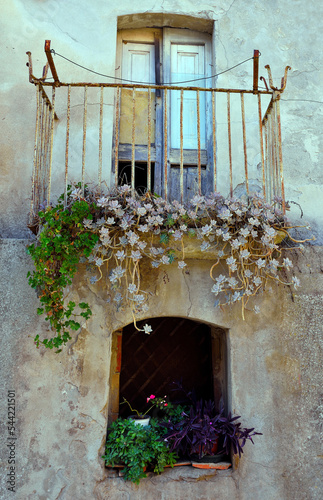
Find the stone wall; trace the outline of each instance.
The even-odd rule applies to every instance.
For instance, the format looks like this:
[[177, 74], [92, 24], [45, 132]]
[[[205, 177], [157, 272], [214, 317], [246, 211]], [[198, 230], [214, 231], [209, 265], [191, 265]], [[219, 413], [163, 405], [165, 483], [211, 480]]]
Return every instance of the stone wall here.
[[[322, 456], [319, 449], [320, 421], [323, 412], [320, 403], [320, 375], [322, 347], [320, 340], [322, 317], [320, 309], [323, 288], [321, 263], [322, 251], [319, 247], [306, 250], [303, 255], [293, 255], [302, 284], [300, 291], [292, 294], [288, 287], [278, 286], [256, 299], [261, 314], [246, 310], [246, 321], [242, 321], [240, 305], [221, 312], [213, 307], [208, 274], [210, 261], [190, 261], [190, 276], [169, 270], [169, 282], [165, 285], [160, 275], [154, 280], [156, 296], [151, 298], [147, 316], [180, 316], [221, 326], [228, 330], [229, 375], [229, 406], [236, 414], [243, 415], [243, 424], [263, 432], [253, 447], [248, 443], [240, 463], [232, 470], [211, 473], [187, 467], [170, 470], [158, 477], [151, 474], [137, 486], [125, 482], [105, 469], [101, 458], [106, 432], [109, 391], [109, 375], [112, 331], [133, 321], [124, 312], [118, 316], [104, 300], [104, 284], [89, 285], [82, 266], [73, 283], [73, 297], [87, 299], [93, 309], [93, 315], [68, 348], [59, 354], [36, 349], [32, 340], [36, 333], [46, 335], [46, 324], [35, 314], [38, 300], [34, 291], [28, 287], [25, 276], [32, 264], [25, 252], [26, 240], [12, 240], [1, 243], [1, 256], [6, 265], [2, 270], [2, 330], [1, 368], [2, 392], [4, 400], [8, 390], [16, 390], [17, 440], [16, 444], [17, 498], [21, 499], [146, 498], [229, 499], [321, 499], [320, 475]], [[1, 405], [2, 439], [6, 441], [6, 405]], [[6, 488], [5, 479], [2, 475], [1, 498], [12, 498]], [[3, 445], [1, 458], [5, 469], [7, 465], [7, 449]]]
[[[321, 194], [322, 172], [320, 166], [322, 107], [322, 54], [319, 34], [322, 30], [321, 4], [316, 1], [288, 0], [269, 0], [265, 2], [238, 0], [230, 3], [221, 0], [215, 5], [209, 2], [197, 5], [189, 0], [178, 2], [167, 0], [161, 3], [149, 0], [145, 3], [144, 16], [137, 15], [143, 10], [136, 4], [128, 0], [119, 5], [111, 0], [89, 2], [72, 0], [64, 4], [58, 0], [32, 0], [26, 3], [21, 0], [8, 0], [3, 7], [0, 37], [3, 49], [0, 53], [2, 77], [0, 93], [0, 108], [2, 118], [0, 204], [1, 222], [0, 229], [2, 237], [29, 237], [26, 222], [30, 201], [36, 99], [34, 85], [28, 84], [27, 51], [33, 52], [33, 73], [39, 77], [46, 60], [43, 47], [44, 39], [50, 39], [55, 51], [80, 64], [108, 75], [115, 73], [117, 21], [122, 28], [142, 26], [141, 19], [145, 16], [144, 24], [153, 25], [154, 16], [157, 23], [178, 26], [181, 14], [185, 26], [212, 32], [213, 23], [213, 46], [214, 72], [218, 73], [252, 56], [254, 49], [260, 49], [260, 74], [266, 76], [265, 64], [270, 64], [275, 84], [279, 85], [286, 64], [292, 67], [281, 103], [286, 198], [300, 204], [304, 212], [304, 220], [309, 221], [315, 230], [317, 238], [321, 241], [323, 208]], [[218, 87], [252, 88], [252, 61], [218, 77], [216, 83]], [[89, 73], [61, 58], [53, 56], [61, 81], [101, 81], [102, 77]], [[297, 205], [291, 204], [292, 216], [299, 219], [301, 211]], [[109, 150], [105, 157], [105, 165], [109, 164]], [[311, 28], [303, 22], [308, 18]]]

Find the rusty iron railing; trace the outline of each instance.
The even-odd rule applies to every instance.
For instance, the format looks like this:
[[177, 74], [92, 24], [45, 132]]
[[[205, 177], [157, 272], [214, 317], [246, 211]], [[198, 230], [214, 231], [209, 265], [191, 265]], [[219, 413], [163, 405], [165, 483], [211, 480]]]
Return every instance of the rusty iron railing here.
[[[29, 80], [36, 86], [37, 105], [30, 219], [32, 225], [41, 204], [49, 205], [57, 195], [58, 186], [63, 188], [66, 205], [67, 187], [72, 177], [78, 181], [83, 192], [89, 182], [94, 183], [99, 191], [120, 182], [119, 161], [129, 161], [131, 176], [127, 180], [135, 190], [135, 173], [138, 162], [144, 162], [148, 189], [152, 186], [152, 164], [155, 176], [154, 191], [166, 198], [176, 197], [181, 201], [185, 200], [185, 185], [192, 195], [203, 194], [207, 191], [219, 191], [226, 195], [235, 196], [237, 184], [247, 195], [254, 190], [254, 179], [250, 178], [250, 172], [261, 179], [259, 188], [268, 202], [280, 197], [285, 211], [280, 109], [280, 97], [286, 85], [288, 66], [279, 89], [274, 87], [270, 69], [268, 65], [269, 88], [264, 78], [265, 90], [258, 90], [258, 51], [254, 51], [254, 77], [252, 90], [194, 87], [171, 85], [155, 85], [111, 83], [64, 83], [59, 80], [50, 49], [50, 40], [45, 42], [45, 52], [48, 60], [41, 79], [33, 76], [31, 55], [28, 51]], [[185, 98], [193, 95], [196, 121], [193, 125], [196, 131], [196, 148], [189, 150], [185, 147], [184, 128], [187, 124], [184, 116]], [[172, 148], [170, 129], [172, 123], [170, 117], [171, 101], [179, 99], [178, 128], [179, 141], [176, 148]], [[51, 70], [54, 81], [49, 83], [46, 79], [48, 66]], [[104, 121], [106, 105], [109, 110], [107, 128]], [[193, 170], [194, 181], [189, 185], [187, 179]], [[263, 100], [266, 100], [267, 110], [262, 114]], [[45, 91], [51, 87], [51, 98]], [[97, 168], [93, 168], [93, 162], [97, 162]], [[75, 172], [75, 164], [79, 169], [79, 173]], [[103, 155], [104, 144], [106, 151]]]

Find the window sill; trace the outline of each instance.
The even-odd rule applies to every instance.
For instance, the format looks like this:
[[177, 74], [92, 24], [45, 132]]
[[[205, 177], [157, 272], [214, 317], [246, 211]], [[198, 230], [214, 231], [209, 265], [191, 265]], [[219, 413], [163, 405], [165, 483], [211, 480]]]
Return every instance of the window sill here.
[[[173, 467], [169, 466], [165, 466], [165, 470], [162, 474], [166, 472], [169, 477], [171, 472], [172, 477], [178, 473], [190, 476], [194, 475], [193, 476], [197, 479], [205, 473], [203, 472], [208, 470], [213, 471], [220, 471], [227, 470], [232, 468], [232, 464], [227, 461], [218, 462], [216, 463], [204, 461], [205, 462], [182, 461], [177, 463]], [[107, 476], [111, 478], [123, 477], [123, 465], [115, 465], [114, 467], [110, 466], [106, 466], [107, 472], [108, 470]], [[157, 477], [159, 476], [151, 472], [147, 472], [147, 477]]]
[[[196, 463], [194, 466], [185, 464], [177, 464], [173, 467], [165, 467], [164, 471], [159, 475], [152, 472], [147, 472], [147, 478], [141, 479], [140, 484], [145, 482], [148, 479], [153, 479], [155, 483], [166, 483], [174, 481], [181, 481], [198, 482], [202, 480], [214, 480], [216, 477], [231, 476], [233, 472], [231, 463], [227, 462], [220, 462], [216, 464], [210, 464]], [[114, 468], [106, 467], [106, 479], [123, 480], [123, 473], [121, 468]], [[132, 483], [128, 481], [124, 483], [131, 487]], [[213, 467], [206, 467], [210, 465]]]

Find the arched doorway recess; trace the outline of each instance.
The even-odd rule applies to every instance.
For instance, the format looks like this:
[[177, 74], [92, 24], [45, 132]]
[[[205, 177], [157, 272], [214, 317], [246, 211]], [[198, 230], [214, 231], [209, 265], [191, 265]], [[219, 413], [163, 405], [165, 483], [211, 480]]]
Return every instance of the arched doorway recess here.
[[197, 397], [205, 399], [214, 399], [215, 403], [218, 408], [223, 404], [227, 408], [227, 360], [226, 333], [223, 329], [185, 318], [172, 317], [146, 319], [142, 324], [147, 323], [152, 326], [153, 332], [149, 335], [137, 331], [132, 323], [113, 333], [110, 380], [109, 417], [109, 422], [113, 421], [118, 415], [127, 416], [127, 405], [118, 407], [124, 396], [136, 408], [143, 409], [146, 402], [146, 398], [152, 394], [159, 396], [167, 395], [171, 401], [179, 400], [180, 394], [174, 390], [174, 382], [181, 381], [187, 391], [195, 391]]

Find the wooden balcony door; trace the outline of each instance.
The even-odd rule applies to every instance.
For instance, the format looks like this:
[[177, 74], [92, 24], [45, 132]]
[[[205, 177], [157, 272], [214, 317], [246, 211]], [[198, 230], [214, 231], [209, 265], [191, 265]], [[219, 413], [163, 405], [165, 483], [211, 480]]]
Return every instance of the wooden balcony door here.
[[[119, 163], [119, 183], [129, 182], [129, 165], [135, 148], [135, 174], [137, 190], [147, 171], [148, 141], [148, 123], [150, 123], [150, 158], [152, 163], [153, 177], [151, 186], [145, 186], [161, 195], [165, 194], [165, 168], [167, 168], [168, 190], [172, 199], [179, 199], [179, 173], [181, 140], [180, 135], [182, 120], [183, 142], [184, 190], [186, 199], [197, 193], [198, 143], [200, 148], [204, 193], [208, 184], [212, 185], [211, 175], [212, 169], [207, 167], [212, 156], [211, 147], [211, 116], [209, 112], [211, 108], [209, 93], [199, 91], [199, 117], [198, 112], [196, 91], [183, 91], [183, 109], [181, 121], [181, 92], [176, 90], [167, 91], [167, 100], [163, 90], [151, 89], [149, 104], [148, 89], [122, 89], [121, 96]], [[212, 83], [204, 77], [210, 76], [211, 46], [209, 35], [183, 30], [165, 28], [158, 30], [127, 30], [119, 33], [119, 73], [125, 84], [129, 82], [157, 85], [164, 84], [179, 86], [192, 86], [204, 88]], [[135, 118], [135, 127], [132, 126]], [[164, 147], [167, 139], [167, 148]]]

